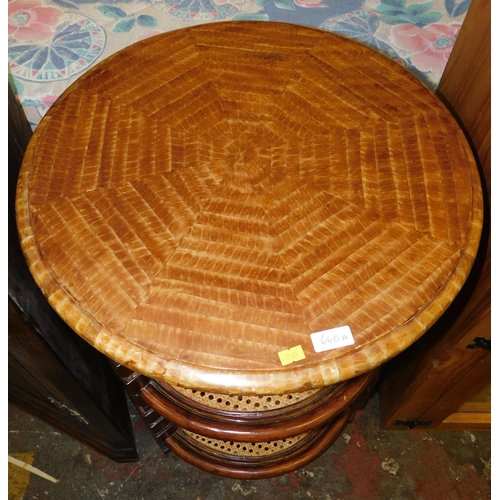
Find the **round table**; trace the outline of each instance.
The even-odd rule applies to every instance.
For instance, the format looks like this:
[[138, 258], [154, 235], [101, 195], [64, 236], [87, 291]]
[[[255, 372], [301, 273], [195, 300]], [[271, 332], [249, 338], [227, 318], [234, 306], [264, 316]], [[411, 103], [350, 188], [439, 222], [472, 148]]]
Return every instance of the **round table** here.
[[280, 23], [239, 21], [207, 24], [162, 34], [129, 46], [94, 67], [64, 92], [38, 126], [27, 150], [19, 178], [16, 207], [21, 244], [32, 274], [49, 302], [73, 330], [114, 362], [127, 386], [134, 379], [136, 404], [168, 421], [159, 435], [167, 447], [206, 470], [236, 477], [264, 477], [285, 472], [317, 457], [339, 434], [348, 417], [349, 407], [370, 383], [375, 369], [413, 343], [440, 317], [464, 284], [476, 255], [482, 227], [483, 203], [478, 169], [462, 131], [443, 104], [429, 89], [395, 62], [354, 41], [324, 31]]

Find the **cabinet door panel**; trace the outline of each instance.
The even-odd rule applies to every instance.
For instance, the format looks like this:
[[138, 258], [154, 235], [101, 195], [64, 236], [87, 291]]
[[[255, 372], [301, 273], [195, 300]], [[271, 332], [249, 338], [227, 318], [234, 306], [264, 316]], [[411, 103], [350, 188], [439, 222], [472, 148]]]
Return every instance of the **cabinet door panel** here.
[[491, 356], [488, 351], [467, 348], [477, 337], [491, 339], [491, 265], [489, 200], [491, 193], [491, 157], [490, 153], [491, 105], [491, 37], [490, 0], [473, 0], [466, 17], [438, 88], [437, 93], [448, 106], [461, 124], [475, 152], [482, 176], [485, 205], [485, 216], [483, 236], [476, 262], [466, 285], [443, 318], [416, 343], [386, 366], [382, 374], [379, 395], [382, 423], [384, 429], [402, 429], [406, 426], [394, 425], [395, 420], [428, 422], [430, 427], [465, 429], [489, 428], [488, 419], [481, 413], [477, 414], [477, 423], [472, 422], [473, 416], [456, 418], [452, 423], [450, 417], [471, 397], [490, 382]]
[[34, 282], [22, 254], [17, 234], [14, 208], [16, 183], [23, 155], [31, 134], [25, 115], [9, 86], [9, 134], [8, 219], [9, 307], [8, 311], [9, 351], [9, 400], [26, 410], [117, 461], [129, 461], [138, 459], [126, 398], [122, 384], [112, 370], [107, 359], [76, 335], [51, 308]]

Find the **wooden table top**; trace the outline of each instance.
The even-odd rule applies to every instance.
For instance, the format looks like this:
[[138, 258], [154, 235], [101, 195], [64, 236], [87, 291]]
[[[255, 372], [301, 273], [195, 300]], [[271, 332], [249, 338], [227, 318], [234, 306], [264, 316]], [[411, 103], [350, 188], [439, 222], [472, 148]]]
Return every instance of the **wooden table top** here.
[[[235, 394], [278, 394], [321, 387], [354, 377], [378, 366], [413, 343], [439, 318], [463, 285], [475, 258], [482, 227], [482, 196], [477, 167], [461, 129], [434, 94], [396, 63], [364, 46], [331, 33], [289, 24], [244, 21], [207, 24], [163, 34], [130, 46], [88, 71], [59, 98], [39, 125], [27, 150], [19, 179], [16, 208], [21, 245], [34, 278], [53, 307], [78, 334], [115, 361], [161, 381], [188, 388]], [[336, 336], [348, 326], [355, 343], [338, 347]], [[328, 349], [317, 353], [310, 334], [335, 329], [317, 341]]]

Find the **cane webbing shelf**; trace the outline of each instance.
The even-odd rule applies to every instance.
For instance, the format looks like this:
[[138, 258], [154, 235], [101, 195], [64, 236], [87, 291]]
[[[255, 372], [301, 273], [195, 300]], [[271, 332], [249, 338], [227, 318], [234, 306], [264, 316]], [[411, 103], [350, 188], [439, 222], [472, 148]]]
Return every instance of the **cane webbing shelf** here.
[[[483, 206], [478, 170], [462, 130], [434, 94], [399, 65], [359, 43], [327, 32], [288, 24], [239, 21], [202, 25], [159, 35], [130, 46], [97, 65], [64, 92], [39, 125], [28, 148], [19, 179], [16, 210], [22, 247], [33, 275], [52, 306], [76, 332], [113, 361], [162, 384], [194, 391], [240, 396], [286, 395], [324, 388], [371, 371], [413, 343], [439, 318], [463, 285], [474, 261], [481, 233]], [[314, 350], [310, 334], [349, 325], [355, 344], [321, 352]], [[301, 345], [305, 358], [283, 365], [279, 353]]]
[[194, 402], [222, 411], [236, 411], [255, 412], [264, 411], [281, 408], [295, 404], [317, 393], [319, 389], [296, 393], [273, 395], [248, 396], [210, 393], [203, 391], [188, 390], [180, 387], [172, 388], [177, 391]]

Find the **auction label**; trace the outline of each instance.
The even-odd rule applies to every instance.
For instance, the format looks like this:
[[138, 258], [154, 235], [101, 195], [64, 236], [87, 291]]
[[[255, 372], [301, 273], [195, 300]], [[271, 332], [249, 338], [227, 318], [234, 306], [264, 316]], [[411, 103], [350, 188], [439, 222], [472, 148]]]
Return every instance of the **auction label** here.
[[343, 326], [335, 328], [327, 330], [316, 332], [310, 335], [315, 352], [321, 352], [346, 346], [351, 345], [355, 343], [352, 333], [349, 326]]
[[301, 345], [299, 345], [292, 348], [279, 352], [278, 351], [278, 355], [283, 366], [287, 365], [293, 362], [298, 361], [306, 358]]

